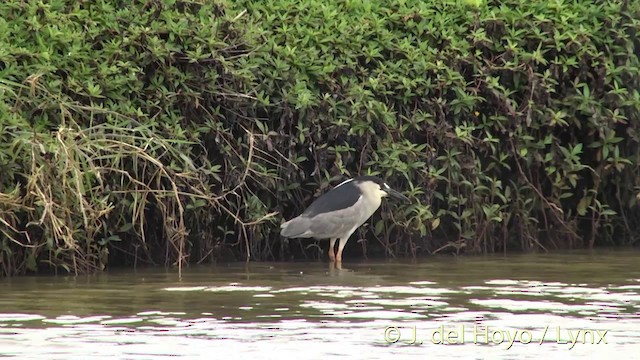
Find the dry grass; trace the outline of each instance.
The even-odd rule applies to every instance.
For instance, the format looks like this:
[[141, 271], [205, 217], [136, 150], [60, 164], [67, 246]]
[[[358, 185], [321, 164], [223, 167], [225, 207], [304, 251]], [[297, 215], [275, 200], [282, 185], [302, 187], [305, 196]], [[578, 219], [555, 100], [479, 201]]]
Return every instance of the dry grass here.
[[[30, 172], [26, 174], [27, 184], [22, 197], [17, 189], [13, 194], [0, 194], [0, 231], [20, 247], [36, 246], [39, 252], [44, 248], [57, 254], [48, 260], [52, 265], [65, 267], [76, 273], [96, 270], [104, 266], [101, 252], [106, 250], [104, 241], [96, 247], [96, 239], [110, 232], [108, 227], [129, 227], [135, 230], [144, 247], [146, 242], [145, 227], [148, 208], [154, 206], [161, 212], [163, 235], [167, 238], [167, 259], [173, 259], [180, 273], [188, 257], [185, 247], [189, 233], [185, 219], [185, 199], [202, 199], [227, 213], [243, 228], [257, 224], [275, 215], [273, 211], [254, 221], [245, 221], [226, 204], [226, 198], [241, 191], [251, 170], [252, 150], [245, 162], [245, 171], [236, 186], [218, 195], [212, 193], [190, 160], [181, 154], [174, 144], [157, 136], [150, 130], [143, 127], [129, 129], [103, 124], [81, 129], [75, 123], [71, 122], [50, 135], [25, 133], [16, 134], [30, 158]], [[32, 246], [28, 231], [18, 230], [16, 215], [21, 212], [31, 218], [28, 224], [44, 230], [43, 240]], [[114, 214], [114, 210], [124, 210], [113, 202], [130, 200], [129, 212]], [[254, 137], [247, 131], [252, 146]], [[179, 172], [175, 168], [192, 170]]]

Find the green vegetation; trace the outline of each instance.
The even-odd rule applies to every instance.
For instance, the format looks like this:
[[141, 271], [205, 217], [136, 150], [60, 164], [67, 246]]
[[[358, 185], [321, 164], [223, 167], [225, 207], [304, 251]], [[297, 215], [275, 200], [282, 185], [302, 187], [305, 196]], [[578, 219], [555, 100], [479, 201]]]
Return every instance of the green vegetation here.
[[289, 0], [187, 1], [166, 0], [136, 1], [99, 0], [90, 2], [59, 0], [26, 2], [10, 0], [0, 5], [0, 273], [10, 275], [51, 268], [77, 272], [93, 271], [109, 264], [161, 264], [177, 266], [216, 259], [278, 259], [320, 257], [312, 242], [279, 239], [279, 224], [299, 212], [323, 190], [347, 176], [372, 172], [385, 177], [414, 200], [412, 204], [373, 218], [359, 233], [362, 249], [350, 248], [359, 255], [413, 256], [441, 251], [487, 252], [637, 244], [638, 240], [640, 177], [638, 171], [640, 143], [639, 2], [621, 1], [405, 1], [372, 2], [364, 0], [293, 1]]

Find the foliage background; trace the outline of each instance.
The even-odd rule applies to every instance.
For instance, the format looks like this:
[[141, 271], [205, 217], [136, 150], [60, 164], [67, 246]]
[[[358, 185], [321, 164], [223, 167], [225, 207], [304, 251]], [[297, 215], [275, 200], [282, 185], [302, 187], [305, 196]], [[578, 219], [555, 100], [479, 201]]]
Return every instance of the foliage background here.
[[279, 260], [322, 257], [320, 242], [279, 239], [279, 223], [297, 214], [317, 196], [349, 175], [377, 173], [413, 199], [411, 206], [385, 208], [352, 237], [346, 256], [412, 256], [449, 251], [474, 253], [638, 244], [640, 77], [638, 67], [640, 3], [633, 1], [490, 1], [476, 5], [454, 0], [427, 2], [413, 0], [378, 2], [352, 0], [302, 1], [287, 0], [187, 1], [165, 0], [136, 1], [100, 0], [89, 2], [61, 0], [27, 2], [12, 0], [0, 3], [0, 269], [6, 275], [49, 269], [79, 272], [101, 269], [106, 265], [183, 264], [223, 259]]

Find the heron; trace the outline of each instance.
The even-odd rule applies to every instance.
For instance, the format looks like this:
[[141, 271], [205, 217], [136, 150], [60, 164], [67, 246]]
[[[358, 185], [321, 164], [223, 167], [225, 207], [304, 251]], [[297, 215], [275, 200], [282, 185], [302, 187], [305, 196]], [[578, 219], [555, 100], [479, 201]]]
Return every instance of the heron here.
[[[281, 236], [288, 238], [305, 238], [330, 239], [329, 250], [330, 261], [340, 263], [342, 259], [342, 252], [351, 235], [366, 221], [370, 218], [380, 206], [384, 197], [389, 197], [408, 202], [410, 201], [405, 195], [393, 189], [383, 180], [375, 176], [368, 175], [352, 178], [342, 182], [326, 193], [317, 198], [305, 211], [298, 216], [281, 224]], [[337, 252], [335, 252], [335, 243], [339, 240]]]

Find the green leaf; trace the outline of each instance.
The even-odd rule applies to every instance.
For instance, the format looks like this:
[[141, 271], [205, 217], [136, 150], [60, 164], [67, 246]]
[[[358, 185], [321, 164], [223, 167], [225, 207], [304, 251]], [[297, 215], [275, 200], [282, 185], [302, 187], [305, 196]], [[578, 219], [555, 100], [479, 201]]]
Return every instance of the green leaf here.
[[123, 233], [128, 231], [132, 229], [134, 225], [133, 223], [127, 223], [118, 229], [118, 232], [122, 232]]
[[379, 236], [382, 232], [384, 229], [385, 223], [382, 221], [377, 221], [374, 228], [374, 234], [377, 236]]
[[525, 158], [528, 152], [528, 149], [526, 148], [521, 148], [520, 151], [520, 156], [524, 158], [524, 156]]
[[591, 202], [592, 198], [591, 196], [584, 196], [579, 202], [577, 206], [577, 211], [580, 216], [584, 216], [586, 213], [586, 211]]

